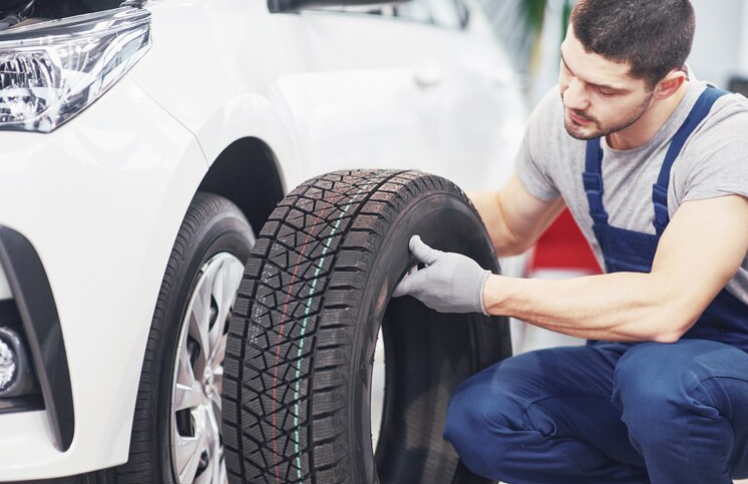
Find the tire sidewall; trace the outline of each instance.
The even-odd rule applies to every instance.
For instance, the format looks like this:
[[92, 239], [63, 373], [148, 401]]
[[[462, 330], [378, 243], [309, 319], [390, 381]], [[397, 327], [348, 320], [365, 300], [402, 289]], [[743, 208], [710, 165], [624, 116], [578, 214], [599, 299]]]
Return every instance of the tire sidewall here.
[[[450, 193], [435, 192], [418, 199], [404, 210], [399, 215], [389, 226], [389, 230], [374, 261], [362, 298], [366, 305], [360, 309], [351, 367], [350, 381], [354, 382], [349, 402], [353, 421], [349, 426], [350, 440], [362, 452], [357, 452], [354, 459], [358, 474], [366, 477], [366, 482], [379, 483], [370, 434], [371, 419], [370, 398], [374, 351], [384, 315], [393, 291], [403, 275], [417, 262], [409, 252], [408, 243], [411, 236], [417, 234], [435, 249], [460, 253], [476, 258], [481, 265], [495, 273], [499, 271], [497, 259], [481, 219], [466, 201]], [[488, 318], [478, 315], [463, 315], [465, 329], [479, 339]], [[471, 363], [472, 369], [476, 371], [486, 364], [476, 347]], [[448, 237], [440, 236], [439, 230], [454, 230], [453, 225], [460, 234], [459, 241], [452, 234]], [[471, 482], [473, 476], [467, 476], [468, 480], [460, 482]], [[386, 425], [383, 413], [382, 428]], [[476, 482], [485, 482], [480, 477]]]
[[200, 276], [200, 269], [212, 258], [220, 253], [229, 253], [237, 257], [244, 265], [247, 261], [254, 239], [251, 229], [237, 208], [233, 206], [233, 210], [225, 210], [212, 213], [186, 241], [183, 253], [177, 263], [172, 291], [167, 296], [163, 320], [163, 328], [157, 353], [159, 360], [154, 368], [158, 385], [157, 410], [158, 450], [162, 482], [170, 484], [178, 482], [172, 462], [172, 403], [178, 344], [188, 305]]

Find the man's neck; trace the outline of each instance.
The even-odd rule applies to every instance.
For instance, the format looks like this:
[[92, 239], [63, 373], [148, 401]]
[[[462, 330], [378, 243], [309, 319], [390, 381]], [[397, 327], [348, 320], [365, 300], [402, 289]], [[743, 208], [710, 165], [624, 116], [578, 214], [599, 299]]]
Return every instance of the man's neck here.
[[686, 93], [688, 88], [688, 82], [684, 82], [677, 92], [665, 99], [659, 100], [655, 100], [642, 117], [630, 126], [618, 132], [612, 133], [607, 136], [607, 142], [610, 147], [617, 150], [627, 150], [636, 148], [643, 145], [653, 138], [660, 129], [670, 117], [679, 105]]

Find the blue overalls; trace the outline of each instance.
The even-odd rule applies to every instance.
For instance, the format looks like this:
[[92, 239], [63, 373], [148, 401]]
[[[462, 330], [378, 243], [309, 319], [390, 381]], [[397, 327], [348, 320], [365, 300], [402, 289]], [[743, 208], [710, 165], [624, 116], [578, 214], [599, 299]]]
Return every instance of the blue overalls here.
[[[470, 378], [457, 389], [450, 403], [444, 436], [451, 442], [466, 465], [475, 473], [512, 484], [731, 484], [733, 479], [748, 476], [748, 307], [724, 289], [680, 341], [671, 345], [651, 342], [637, 344], [590, 341], [586, 346], [547, 349], [524, 354], [504, 360]], [[653, 192], [655, 235], [611, 227], [603, 204], [602, 155], [599, 138], [587, 143], [584, 183], [596, 234], [608, 271], [650, 272], [658, 242], [668, 223], [667, 194], [671, 168], [689, 136], [709, 112], [714, 102], [726, 92], [707, 87], [672, 140]]]

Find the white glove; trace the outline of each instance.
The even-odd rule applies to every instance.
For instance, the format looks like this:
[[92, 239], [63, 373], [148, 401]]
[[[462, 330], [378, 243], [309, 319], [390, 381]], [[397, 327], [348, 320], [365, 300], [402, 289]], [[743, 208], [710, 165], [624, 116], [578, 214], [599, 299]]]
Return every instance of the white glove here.
[[414, 256], [427, 267], [404, 277], [395, 289], [393, 297], [411, 295], [436, 311], [444, 313], [470, 313], [477, 312], [488, 315], [483, 302], [483, 288], [491, 272], [480, 267], [477, 262], [464, 255], [436, 250], [423, 243], [417, 234], [410, 239], [409, 247]]

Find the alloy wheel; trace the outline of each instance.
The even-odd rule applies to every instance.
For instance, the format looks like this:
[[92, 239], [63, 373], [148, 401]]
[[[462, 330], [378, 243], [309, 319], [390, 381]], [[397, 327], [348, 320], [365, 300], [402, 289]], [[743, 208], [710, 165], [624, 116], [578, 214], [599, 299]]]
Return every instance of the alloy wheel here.
[[244, 266], [238, 258], [228, 253], [220, 253], [211, 258], [201, 269], [181, 327], [179, 343], [177, 349], [171, 403], [171, 454], [174, 471], [178, 484], [227, 484], [227, 478], [221, 434], [221, 397], [228, 326], [234, 301], [242, 278]]

